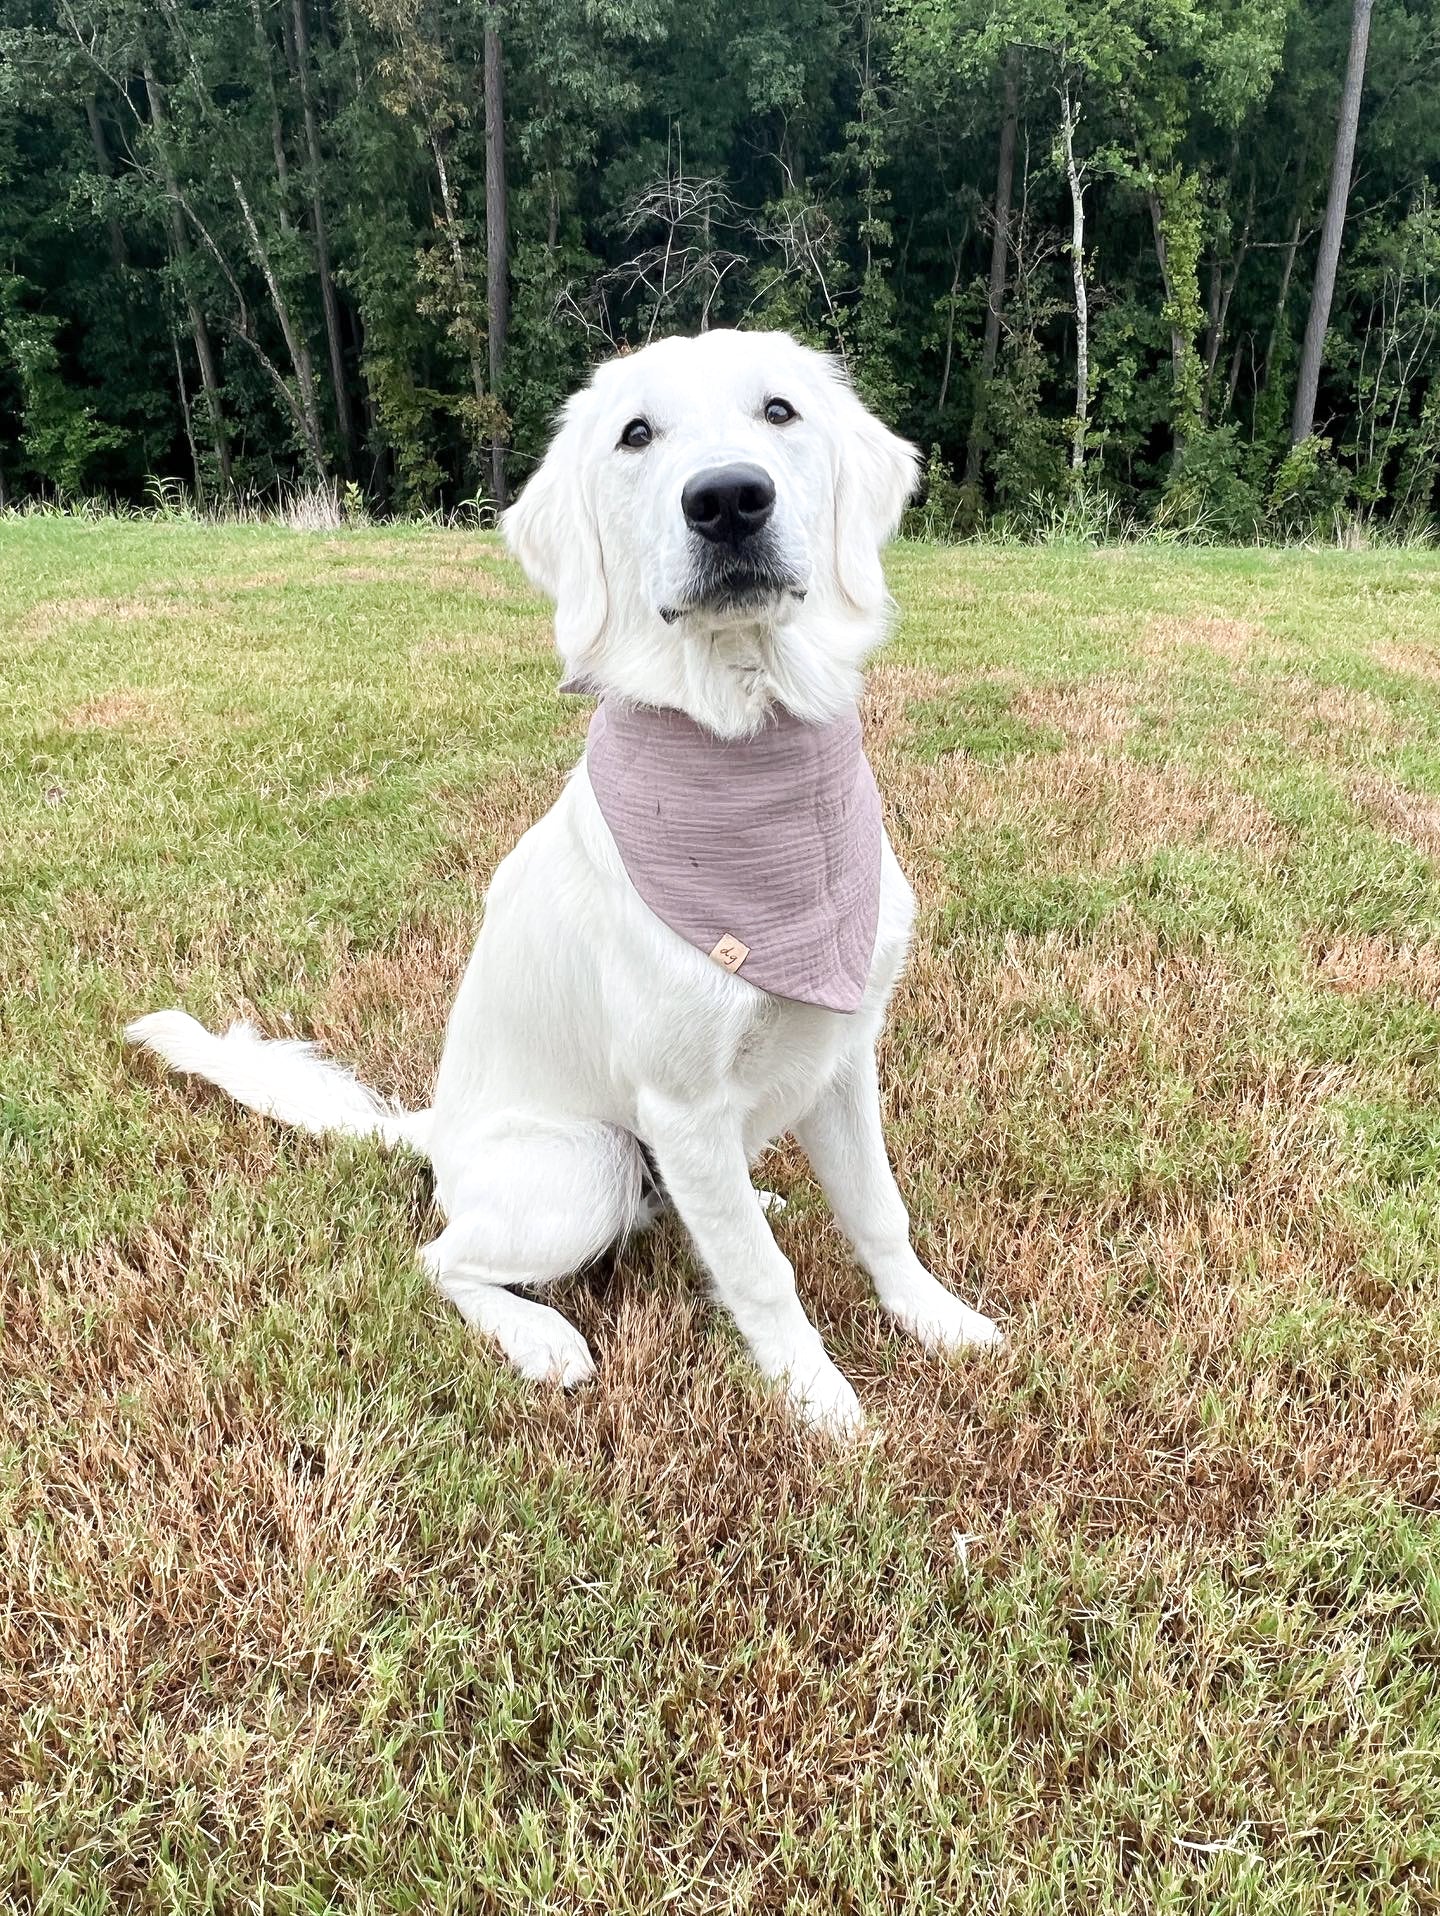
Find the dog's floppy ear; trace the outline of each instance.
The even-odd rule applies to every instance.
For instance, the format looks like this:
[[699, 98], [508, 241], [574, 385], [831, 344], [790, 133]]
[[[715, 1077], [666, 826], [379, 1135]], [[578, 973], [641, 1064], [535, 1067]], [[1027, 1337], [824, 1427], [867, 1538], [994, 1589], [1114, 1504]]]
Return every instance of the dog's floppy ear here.
[[507, 542], [533, 584], [554, 600], [556, 645], [569, 666], [577, 666], [601, 635], [608, 613], [608, 593], [598, 528], [584, 469], [586, 394], [581, 393], [569, 402], [543, 460], [501, 522]]
[[885, 427], [862, 403], [838, 369], [835, 376], [836, 439], [835, 450], [835, 500], [836, 578], [843, 596], [860, 611], [875, 612], [886, 602], [886, 588], [880, 560], [881, 550], [897, 529], [904, 506], [917, 486], [918, 450]]

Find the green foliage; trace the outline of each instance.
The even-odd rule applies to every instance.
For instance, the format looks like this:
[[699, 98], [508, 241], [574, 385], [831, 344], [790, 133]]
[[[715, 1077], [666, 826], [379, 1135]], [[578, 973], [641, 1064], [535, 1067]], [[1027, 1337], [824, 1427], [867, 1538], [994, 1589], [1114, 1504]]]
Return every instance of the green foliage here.
[[60, 322], [54, 316], [26, 309], [23, 283], [13, 275], [0, 283], [0, 352], [6, 355], [19, 387], [18, 442], [25, 468], [41, 486], [47, 485], [63, 495], [83, 492], [95, 459], [124, 437], [119, 429], [100, 420], [83, 394], [65, 382], [56, 337]]
[[1204, 318], [1199, 289], [1199, 266], [1205, 237], [1199, 179], [1176, 169], [1157, 184], [1170, 292], [1161, 309], [1161, 317], [1174, 339], [1171, 417], [1175, 437], [1183, 442], [1199, 423], [1203, 395], [1201, 361], [1194, 341]]
[[907, 537], [949, 542], [959, 534], [966, 508], [964, 490], [942, 457], [938, 444], [932, 446], [925, 466], [920, 499], [906, 511], [903, 530]]
[[1003, 523], [1023, 516], [1034, 500], [1055, 498], [1066, 485], [1067, 440], [1064, 421], [1047, 410], [1043, 403], [1047, 366], [1038, 341], [1021, 341], [1003, 364], [991, 393], [986, 417], [997, 446], [992, 458], [996, 509]]
[[[92, 489], [139, 501], [152, 474], [212, 503], [309, 480], [358, 486], [376, 513], [418, 514], [489, 493], [497, 442], [518, 485], [542, 450], [556, 406], [597, 358], [665, 332], [718, 324], [777, 325], [840, 355], [866, 401], [972, 485], [922, 512], [962, 536], [991, 519], [1010, 532], [1098, 513], [1210, 538], [1313, 533], [1339, 515], [1422, 530], [1434, 521], [1440, 476], [1440, 125], [1428, 83], [1440, 0], [1401, 0], [1378, 20], [1318, 415], [1330, 451], [1290, 456], [1287, 426], [1349, 19], [1345, 0], [1122, 0], [1100, 11], [1040, 0], [982, 11], [956, 0], [767, 0], [738, 12], [713, 0], [519, 0], [445, 8], [435, 0], [166, 0], [0, 0], [0, 499]], [[1091, 412], [1079, 490], [1068, 463], [1077, 335], [1067, 182], [1056, 158], [1060, 76], [1073, 86], [1085, 190]], [[491, 339], [484, 31], [499, 27], [505, 86], [509, 331]], [[1006, 87], [1013, 87], [1017, 135], [997, 340], [983, 351]]]
[[1265, 496], [1252, 475], [1257, 462], [1253, 449], [1241, 439], [1234, 422], [1217, 428], [1196, 430], [1187, 440], [1183, 460], [1163, 496], [1162, 513], [1168, 525], [1185, 528], [1193, 537], [1229, 543], [1248, 543], [1260, 533], [1265, 517]]
[[1391, 502], [1398, 517], [1406, 518], [1434, 494], [1440, 435], [1440, 207], [1435, 189], [1426, 181], [1397, 226], [1377, 213], [1355, 235], [1353, 277], [1357, 325], [1354, 334], [1339, 342], [1336, 357], [1353, 381], [1353, 416], [1342, 452], [1355, 473], [1355, 497], [1369, 511]]
[[1272, 528], [1282, 537], [1303, 539], [1333, 535], [1349, 495], [1349, 478], [1336, 462], [1330, 439], [1314, 434], [1291, 449], [1281, 461], [1272, 481], [1267, 501], [1267, 517]]

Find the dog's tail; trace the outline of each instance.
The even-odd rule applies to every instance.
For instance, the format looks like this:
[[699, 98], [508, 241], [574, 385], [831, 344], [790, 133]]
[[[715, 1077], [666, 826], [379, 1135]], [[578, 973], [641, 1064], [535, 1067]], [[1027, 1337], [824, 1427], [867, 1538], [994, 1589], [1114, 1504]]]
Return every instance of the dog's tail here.
[[406, 1113], [362, 1085], [350, 1070], [319, 1055], [311, 1042], [265, 1039], [249, 1022], [234, 1022], [223, 1036], [213, 1035], [185, 1012], [173, 1009], [147, 1015], [126, 1026], [126, 1039], [159, 1055], [172, 1070], [204, 1078], [253, 1111], [314, 1134], [338, 1133], [354, 1137], [373, 1137], [388, 1145], [404, 1145], [423, 1154], [427, 1152], [430, 1112]]

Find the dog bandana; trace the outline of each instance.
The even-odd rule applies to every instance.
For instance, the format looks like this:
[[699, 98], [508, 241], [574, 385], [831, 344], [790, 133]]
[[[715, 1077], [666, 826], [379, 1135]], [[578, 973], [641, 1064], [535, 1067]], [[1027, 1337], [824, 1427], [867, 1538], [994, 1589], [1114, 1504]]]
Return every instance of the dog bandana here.
[[721, 739], [681, 712], [604, 700], [591, 719], [585, 756], [589, 780], [634, 888], [657, 917], [726, 970], [777, 996], [847, 1013], [860, 1006], [869, 974], [878, 920], [883, 829], [878, 791], [863, 749], [859, 719], [853, 711], [827, 725], [808, 724], [777, 708], [755, 736], [741, 740]]

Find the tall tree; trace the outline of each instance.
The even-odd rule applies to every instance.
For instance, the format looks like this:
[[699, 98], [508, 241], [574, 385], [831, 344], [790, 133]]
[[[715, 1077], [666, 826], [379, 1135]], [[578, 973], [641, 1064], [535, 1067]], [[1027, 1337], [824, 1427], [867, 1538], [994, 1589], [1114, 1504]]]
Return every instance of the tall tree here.
[[1013, 45], [1006, 50], [1003, 81], [1004, 95], [992, 216], [993, 224], [978, 396], [968, 436], [964, 477], [967, 487], [976, 488], [980, 477], [985, 407], [996, 368], [1009, 259], [1011, 205], [1018, 112], [1018, 49]]
[[1364, 78], [1373, 0], [1353, 0], [1350, 41], [1342, 90], [1329, 189], [1299, 369], [1291, 427], [1291, 441], [1297, 444], [1312, 436], [1316, 401], [1349, 197]]
[[1085, 218], [1083, 170], [1075, 158], [1074, 136], [1079, 110], [1072, 92], [1072, 76], [1067, 64], [1061, 66], [1061, 130], [1065, 174], [1070, 194], [1072, 217], [1070, 252], [1076, 323], [1075, 405], [1071, 443], [1070, 465], [1076, 475], [1084, 470], [1089, 403], [1089, 309], [1084, 267]]
[[324, 170], [305, 0], [292, 0], [293, 41], [306, 140], [307, 172], [312, 227], [330, 367], [333, 399], [341, 447], [342, 470], [350, 477], [355, 470], [355, 435], [348, 390], [339, 303], [334, 276], [324, 196]]
[[142, 57], [142, 70], [149, 115], [149, 130], [164, 186], [175, 273], [181, 287], [201, 375], [217, 469], [222, 487], [228, 489], [231, 477], [230, 441], [220, 396], [220, 382], [207, 318], [194, 286], [193, 249], [178, 181], [170, 152], [163, 98], [149, 55]]
[[[494, 0], [487, 6], [483, 38], [488, 357], [491, 400], [498, 406], [501, 400], [509, 314], [508, 285], [509, 261], [508, 198], [507, 190], [503, 52]], [[505, 440], [508, 423], [497, 411], [491, 429], [491, 478], [497, 508], [507, 502]]]

